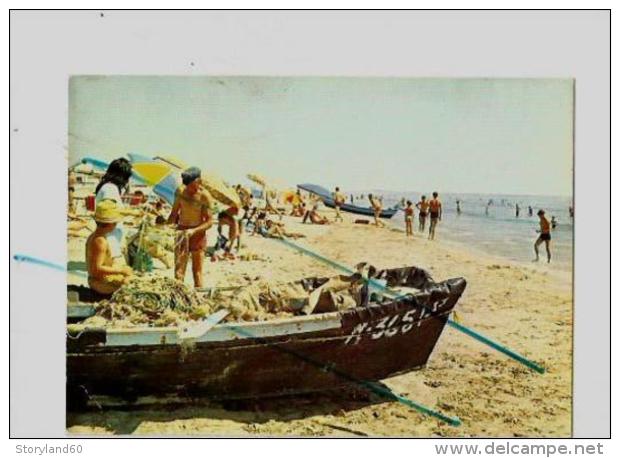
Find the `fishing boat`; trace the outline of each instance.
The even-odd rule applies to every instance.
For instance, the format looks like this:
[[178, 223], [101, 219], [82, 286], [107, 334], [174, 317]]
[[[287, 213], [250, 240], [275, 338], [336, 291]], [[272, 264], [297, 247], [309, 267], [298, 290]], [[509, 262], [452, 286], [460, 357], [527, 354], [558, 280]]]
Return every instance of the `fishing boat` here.
[[[327, 207], [335, 208], [335, 202], [330, 191], [318, 185], [310, 184], [301, 184], [296, 186], [300, 189], [319, 196]], [[369, 216], [374, 216], [374, 210], [370, 207], [363, 207], [351, 204], [343, 203], [340, 208], [344, 211], [360, 215]], [[382, 218], [391, 218], [396, 213], [397, 209], [395, 208], [391, 208], [387, 209], [383, 209], [379, 216]]]
[[[455, 305], [466, 287], [465, 278], [455, 278], [436, 283], [425, 270], [415, 267], [380, 270], [369, 280], [364, 280], [361, 298], [355, 307], [333, 312], [310, 314], [257, 322], [220, 322], [202, 334], [188, 333], [187, 327], [93, 328], [79, 323], [93, 312], [93, 306], [80, 297], [70, 300], [67, 330], [67, 392], [69, 396], [98, 395], [130, 400], [145, 395], [203, 396], [209, 399], [242, 399], [297, 394], [327, 390], [380, 380], [423, 367], [427, 362]], [[304, 288], [311, 290], [329, 281], [329, 277], [301, 279]]]

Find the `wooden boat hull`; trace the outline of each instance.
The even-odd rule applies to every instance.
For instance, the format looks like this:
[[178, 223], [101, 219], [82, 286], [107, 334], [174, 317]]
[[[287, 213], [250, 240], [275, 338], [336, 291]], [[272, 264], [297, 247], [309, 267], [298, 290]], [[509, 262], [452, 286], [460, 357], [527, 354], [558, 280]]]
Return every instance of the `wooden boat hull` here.
[[[383, 379], [400, 373], [424, 367], [442, 331], [450, 313], [465, 288], [466, 280], [459, 278], [431, 285], [418, 294], [367, 307], [359, 307], [345, 311], [268, 322], [248, 323], [226, 323], [218, 325], [201, 338], [190, 342], [181, 342], [175, 329], [169, 328], [142, 330], [82, 330], [80, 334], [67, 334], [67, 388], [82, 390], [91, 395], [108, 395], [129, 398], [139, 395], [175, 394], [183, 396], [204, 396], [214, 399], [242, 399], [318, 391]], [[400, 275], [400, 280], [410, 280], [424, 270], [408, 271]]]

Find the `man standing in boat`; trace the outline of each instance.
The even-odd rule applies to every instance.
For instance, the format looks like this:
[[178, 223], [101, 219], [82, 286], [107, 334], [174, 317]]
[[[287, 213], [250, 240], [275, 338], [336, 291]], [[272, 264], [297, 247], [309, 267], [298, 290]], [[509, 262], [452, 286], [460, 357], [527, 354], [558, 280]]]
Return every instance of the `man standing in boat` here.
[[167, 223], [176, 224], [178, 232], [175, 241], [175, 276], [177, 280], [184, 281], [187, 265], [191, 253], [192, 269], [195, 287], [200, 288], [203, 284], [202, 273], [204, 257], [204, 250], [206, 246], [206, 230], [210, 228], [213, 223], [210, 198], [201, 188], [201, 170], [196, 167], [191, 167], [182, 172], [182, 179], [183, 185], [178, 188], [175, 197], [175, 201]]
[[333, 197], [334, 199], [334, 205], [336, 213], [335, 217], [335, 221], [339, 221], [337, 220], [343, 221], [343, 219], [341, 215], [341, 207], [345, 202], [345, 197], [340, 191], [339, 187], [336, 187], [335, 190]]
[[429, 236], [429, 240], [434, 240], [435, 234], [436, 226], [439, 220], [441, 220], [442, 214], [442, 206], [441, 202], [438, 198], [438, 193], [433, 191], [433, 198], [429, 201], [430, 219]]

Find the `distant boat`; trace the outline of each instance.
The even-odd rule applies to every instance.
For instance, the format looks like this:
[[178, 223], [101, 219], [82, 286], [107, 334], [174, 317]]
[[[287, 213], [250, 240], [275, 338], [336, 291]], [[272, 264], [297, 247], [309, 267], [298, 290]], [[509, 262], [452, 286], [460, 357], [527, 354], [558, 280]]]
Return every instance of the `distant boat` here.
[[[301, 184], [296, 186], [302, 190], [306, 191], [319, 196], [327, 207], [334, 208], [335, 204], [334, 200], [330, 191], [320, 186], [312, 184]], [[370, 206], [364, 207], [345, 203], [341, 205], [341, 210], [352, 213], [367, 216], [374, 216], [373, 210]], [[382, 218], [390, 218], [397, 212], [397, 208], [390, 208], [388, 209], [382, 209], [380, 216]]]

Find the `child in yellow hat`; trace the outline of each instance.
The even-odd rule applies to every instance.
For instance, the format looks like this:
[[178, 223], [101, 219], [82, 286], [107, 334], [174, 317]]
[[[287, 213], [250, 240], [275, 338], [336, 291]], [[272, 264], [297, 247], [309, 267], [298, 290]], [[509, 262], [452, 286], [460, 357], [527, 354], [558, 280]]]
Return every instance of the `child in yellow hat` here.
[[134, 273], [129, 266], [115, 266], [109, 244], [106, 236], [115, 229], [116, 225], [121, 219], [121, 215], [117, 203], [112, 200], [104, 200], [97, 205], [94, 218], [96, 222], [97, 226], [95, 230], [88, 238], [86, 242], [86, 262], [88, 270], [88, 282], [90, 287], [97, 292], [104, 295], [110, 295], [128, 281]]

